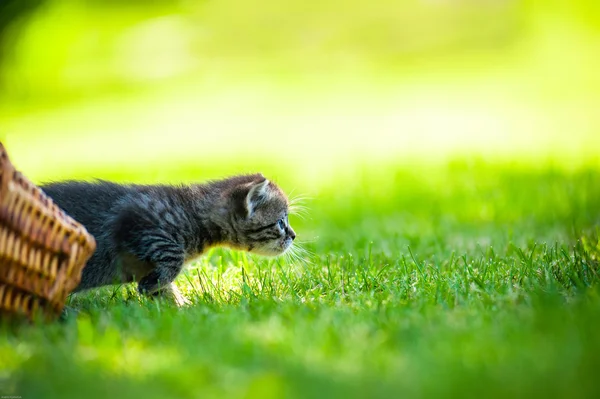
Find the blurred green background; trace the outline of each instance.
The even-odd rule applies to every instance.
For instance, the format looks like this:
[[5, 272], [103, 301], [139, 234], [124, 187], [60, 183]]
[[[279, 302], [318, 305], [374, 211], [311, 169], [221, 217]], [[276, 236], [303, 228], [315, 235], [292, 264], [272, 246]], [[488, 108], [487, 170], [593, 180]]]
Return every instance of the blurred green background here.
[[297, 0], [284, 2], [212, 1], [5, 0], [1, 5], [0, 138], [8, 144], [13, 158], [34, 180], [69, 176], [112, 175], [125, 169], [143, 173], [145, 179], [160, 179], [161, 170], [185, 163], [233, 171], [232, 161], [252, 170], [267, 163], [295, 171], [301, 183], [337, 173], [361, 162], [372, 164], [376, 160], [426, 163], [459, 157], [505, 158], [537, 162], [545, 158], [572, 165], [595, 159], [600, 147], [600, 73], [600, 7], [596, 1], [420, 0], [367, 2], [330, 0], [309, 3]]
[[600, 303], [600, 3], [594, 0], [535, 0], [277, 1], [217, 0], [0, 0], [0, 137], [16, 166], [34, 181], [92, 177], [139, 182], [191, 182], [243, 172], [261, 171], [291, 194], [309, 197], [307, 218], [290, 218], [305, 251], [296, 259], [267, 260], [221, 250], [212, 251], [176, 281], [194, 306], [179, 311], [138, 297], [132, 286], [109, 288], [71, 297], [69, 302], [81, 315], [43, 328], [0, 329], [0, 391], [27, 397], [219, 397], [552, 397], [599, 397]]

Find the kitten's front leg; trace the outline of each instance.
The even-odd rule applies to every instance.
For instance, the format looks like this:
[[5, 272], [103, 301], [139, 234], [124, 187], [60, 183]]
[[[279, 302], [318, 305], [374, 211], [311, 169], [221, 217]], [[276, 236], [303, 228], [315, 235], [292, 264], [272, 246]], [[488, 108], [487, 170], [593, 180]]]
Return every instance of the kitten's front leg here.
[[173, 282], [181, 271], [184, 263], [184, 253], [178, 254], [174, 252], [161, 253], [157, 253], [153, 256], [149, 257], [150, 262], [155, 265], [153, 270], [139, 281], [138, 286], [139, 292], [146, 295], [151, 295], [169, 287]]
[[134, 256], [142, 262], [150, 265], [151, 269], [148, 273], [138, 281], [138, 292], [147, 295], [152, 295], [169, 286], [176, 278], [182, 270], [185, 259], [185, 249], [178, 232], [162, 224], [161, 220], [155, 218], [151, 204], [142, 204], [146, 207], [137, 204], [128, 208], [124, 208], [115, 224], [115, 237], [119, 250]]

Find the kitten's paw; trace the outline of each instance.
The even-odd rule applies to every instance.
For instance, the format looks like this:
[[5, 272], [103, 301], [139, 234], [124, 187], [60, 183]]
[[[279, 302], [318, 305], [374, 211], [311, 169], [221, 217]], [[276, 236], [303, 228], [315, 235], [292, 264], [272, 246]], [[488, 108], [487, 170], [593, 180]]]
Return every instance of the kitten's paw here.
[[177, 286], [173, 283], [172, 283], [165, 289], [165, 293], [164, 295], [169, 297], [170, 301], [171, 300], [179, 307], [180, 307], [192, 304], [191, 303], [180, 291]]
[[178, 307], [182, 307], [187, 306], [192, 304], [188, 299], [179, 292], [173, 294], [173, 299], [175, 303]]
[[191, 305], [191, 303], [180, 291], [174, 283], [171, 283], [170, 285], [159, 290], [151, 295], [152, 298], [159, 298], [180, 307]]
[[159, 277], [158, 273], [154, 270], [140, 280], [138, 284], [138, 290], [140, 294], [149, 296], [153, 296], [160, 293], [161, 289], [159, 281]]

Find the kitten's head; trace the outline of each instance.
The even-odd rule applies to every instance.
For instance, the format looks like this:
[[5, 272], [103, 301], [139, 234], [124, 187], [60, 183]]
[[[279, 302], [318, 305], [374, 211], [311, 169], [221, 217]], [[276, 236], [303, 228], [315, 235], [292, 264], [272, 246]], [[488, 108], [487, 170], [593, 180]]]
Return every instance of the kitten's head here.
[[226, 190], [226, 195], [228, 204], [229, 224], [231, 229], [230, 246], [262, 255], [273, 256], [282, 254], [290, 248], [296, 235], [288, 221], [289, 203], [287, 197], [279, 187], [260, 174], [232, 178], [230, 189]]

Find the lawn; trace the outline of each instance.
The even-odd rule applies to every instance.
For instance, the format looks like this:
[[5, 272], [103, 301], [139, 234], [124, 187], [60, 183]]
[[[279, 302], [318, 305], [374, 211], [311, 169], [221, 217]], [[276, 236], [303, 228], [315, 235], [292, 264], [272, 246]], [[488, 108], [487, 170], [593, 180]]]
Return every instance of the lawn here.
[[[71, 297], [68, 305], [80, 311], [57, 323], [0, 329], [1, 393], [29, 398], [180, 397], [371, 397], [597, 397], [600, 393], [597, 370], [600, 366], [600, 251], [598, 224], [600, 220], [600, 173], [596, 167], [583, 165], [571, 170], [548, 164], [527, 167], [514, 162], [450, 161], [432, 167], [396, 164], [364, 166], [350, 179], [319, 183], [307, 205], [306, 218], [292, 217], [304, 250], [296, 258], [265, 259], [217, 249], [189, 267], [177, 282], [193, 305], [181, 309], [139, 297], [132, 286], [114, 287]], [[279, 178], [285, 189], [294, 174], [282, 171]]]
[[69, 296], [67, 317], [50, 324], [0, 325], [0, 398], [268, 398], [525, 397], [600, 398], [600, 90], [596, 2], [563, 2], [462, 2], [386, 1], [365, 7], [362, 2], [267, 2], [259, 8], [252, 3], [169, 1], [126, 5], [108, 1], [48, 0], [39, 8], [0, 71], [0, 137], [17, 167], [34, 181], [97, 177], [124, 182], [193, 182], [237, 173], [261, 171], [292, 196], [304, 197], [305, 213], [289, 217], [299, 241], [293, 255], [270, 259], [215, 248], [187, 268], [176, 282], [192, 304], [182, 308], [140, 297], [133, 286], [116, 286]]

